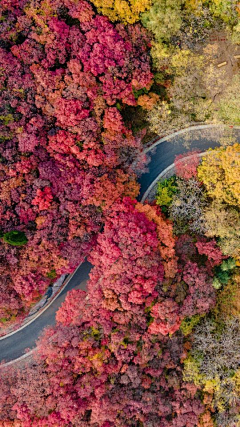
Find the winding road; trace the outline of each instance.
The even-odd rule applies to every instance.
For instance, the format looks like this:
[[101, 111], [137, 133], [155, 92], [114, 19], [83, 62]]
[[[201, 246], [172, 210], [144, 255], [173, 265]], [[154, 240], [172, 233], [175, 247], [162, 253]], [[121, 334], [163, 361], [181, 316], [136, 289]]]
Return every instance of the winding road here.
[[[160, 139], [148, 149], [146, 151], [149, 156], [148, 171], [142, 175], [139, 179], [141, 186], [140, 194], [138, 198], [140, 200], [147, 189], [160, 173], [174, 162], [175, 156], [196, 148], [202, 152], [209, 148], [219, 146], [218, 140], [222, 135], [222, 128], [215, 126], [199, 126], [201, 127], [190, 128], [176, 133], [166, 138]], [[66, 286], [53, 302], [40, 316], [20, 330], [13, 333], [9, 336], [1, 337], [0, 342], [0, 361], [9, 362], [17, 359], [24, 355], [27, 349], [31, 349], [35, 347], [35, 343], [45, 327], [55, 324], [55, 316], [56, 312], [64, 300], [67, 292], [74, 288], [86, 289], [86, 283], [91, 267], [91, 263], [85, 262], [78, 267]], [[240, 143], [240, 129], [236, 128], [231, 131]]]

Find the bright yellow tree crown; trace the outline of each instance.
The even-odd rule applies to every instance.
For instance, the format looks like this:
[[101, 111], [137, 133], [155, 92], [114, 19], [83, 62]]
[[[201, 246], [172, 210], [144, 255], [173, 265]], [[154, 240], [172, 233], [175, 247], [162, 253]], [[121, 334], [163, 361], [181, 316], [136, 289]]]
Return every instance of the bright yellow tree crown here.
[[140, 19], [140, 13], [141, 13], [149, 9], [151, 5], [151, 0], [127, 0], [129, 1], [123, 0], [92, 0], [92, 2], [97, 8], [98, 12], [103, 14], [107, 16], [112, 21], [120, 21], [126, 24], [132, 24]]

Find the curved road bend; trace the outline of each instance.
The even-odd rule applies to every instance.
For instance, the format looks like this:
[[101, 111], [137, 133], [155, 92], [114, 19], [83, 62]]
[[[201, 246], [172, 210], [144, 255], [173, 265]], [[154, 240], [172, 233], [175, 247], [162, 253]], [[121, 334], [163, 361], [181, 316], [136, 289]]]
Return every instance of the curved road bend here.
[[[150, 149], [147, 153], [150, 157], [150, 161], [147, 166], [149, 171], [141, 176], [138, 181], [141, 185], [140, 194], [138, 198], [140, 200], [147, 189], [160, 173], [174, 162], [176, 155], [183, 154], [190, 150], [199, 150], [203, 152], [210, 148], [214, 148], [220, 145], [217, 141], [223, 136], [220, 127], [214, 126], [215, 127], [202, 129], [192, 129], [184, 133], [177, 134], [169, 139], [160, 143], [155, 147]], [[240, 144], [240, 127], [235, 129], [231, 129], [233, 135]], [[185, 146], [189, 143], [188, 147]]]
[[[7, 362], [18, 358], [25, 354], [25, 348], [33, 348], [36, 341], [44, 328], [55, 323], [55, 314], [58, 309], [64, 300], [67, 292], [74, 288], [86, 289], [86, 283], [91, 267], [91, 263], [84, 262], [77, 270], [66, 287], [58, 296], [54, 302], [35, 320], [23, 329], [4, 339], [0, 340], [0, 360]], [[213, 129], [189, 130], [184, 134], [180, 134], [176, 135], [170, 139], [163, 141], [154, 148], [149, 150], [150, 161], [148, 165], [149, 172], [142, 175], [139, 180], [141, 186], [141, 190], [138, 198], [140, 201], [143, 194], [158, 175], [171, 164], [174, 162], [175, 156], [193, 149], [198, 149], [203, 152], [209, 148], [219, 146], [217, 140], [219, 136], [215, 133], [211, 136]], [[188, 149], [185, 145], [186, 140], [183, 136], [187, 134], [190, 138], [191, 144]], [[240, 143], [240, 129], [233, 130]]]
[[26, 348], [31, 348], [35, 347], [35, 343], [45, 327], [55, 324], [55, 318], [56, 312], [64, 300], [68, 291], [74, 288], [86, 289], [86, 280], [88, 280], [90, 271], [92, 266], [89, 262], [84, 262], [70, 280], [67, 285], [48, 308], [38, 317], [31, 323], [24, 328], [4, 339], [0, 340], [0, 361], [4, 361], [7, 362], [18, 358], [24, 354]]

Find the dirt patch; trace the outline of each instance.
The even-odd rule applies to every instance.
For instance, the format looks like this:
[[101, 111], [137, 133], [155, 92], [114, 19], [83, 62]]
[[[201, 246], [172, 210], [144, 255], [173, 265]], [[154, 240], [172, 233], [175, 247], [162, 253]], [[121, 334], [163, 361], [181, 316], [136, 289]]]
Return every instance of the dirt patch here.
[[213, 101], [218, 101], [221, 96], [227, 91], [227, 88], [231, 83], [234, 76], [240, 72], [240, 45], [234, 44], [228, 39], [227, 34], [223, 31], [219, 32], [213, 31], [209, 37], [206, 44], [202, 48], [200, 53], [206, 58], [206, 77], [207, 85]]

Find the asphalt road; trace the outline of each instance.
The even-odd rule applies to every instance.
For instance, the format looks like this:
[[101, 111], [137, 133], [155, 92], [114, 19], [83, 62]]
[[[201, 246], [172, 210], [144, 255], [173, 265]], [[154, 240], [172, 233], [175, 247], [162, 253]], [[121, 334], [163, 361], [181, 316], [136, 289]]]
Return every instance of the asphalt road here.
[[[75, 287], [86, 290], [86, 281], [92, 265], [85, 261], [77, 270], [66, 287], [58, 296], [54, 302], [34, 321], [23, 329], [6, 338], [0, 340], [0, 361], [8, 362], [16, 359], [25, 354], [25, 349], [31, 349], [35, 347], [35, 342], [45, 327], [55, 324], [55, 314], [58, 309], [64, 300], [67, 292]], [[170, 140], [164, 141], [148, 152], [150, 160], [148, 166], [149, 171], [142, 175], [139, 180], [141, 187], [140, 195], [138, 199], [140, 200], [143, 194], [158, 175], [171, 164], [174, 162], [175, 156], [193, 149], [197, 149], [202, 152], [206, 150], [210, 147], [215, 147], [219, 145], [218, 140], [222, 135], [217, 129], [212, 130], [206, 129], [204, 130], [198, 130], [188, 131], [187, 135], [179, 135]], [[234, 130], [235, 135], [240, 143], [240, 130]]]
[[[161, 143], [147, 153], [150, 157], [150, 161], [148, 164], [148, 172], [142, 175], [138, 180], [141, 185], [139, 200], [140, 200], [147, 189], [154, 180], [160, 173], [174, 162], [176, 155], [182, 154], [190, 150], [198, 150], [202, 152], [206, 151], [210, 147], [214, 148], [220, 145], [218, 141], [223, 137], [223, 131], [218, 127], [187, 131], [187, 134], [178, 135], [175, 137]], [[229, 136], [234, 136], [240, 144], [240, 129], [229, 129]]]
[[76, 272], [63, 290], [48, 308], [42, 314], [26, 327], [10, 336], [0, 340], [0, 361], [4, 361], [7, 362], [18, 358], [24, 354], [27, 347], [31, 349], [35, 347], [35, 343], [45, 327], [55, 324], [55, 318], [56, 312], [66, 297], [66, 293], [74, 288], [86, 289], [86, 281], [92, 266], [89, 262], [84, 262], [77, 270]]

